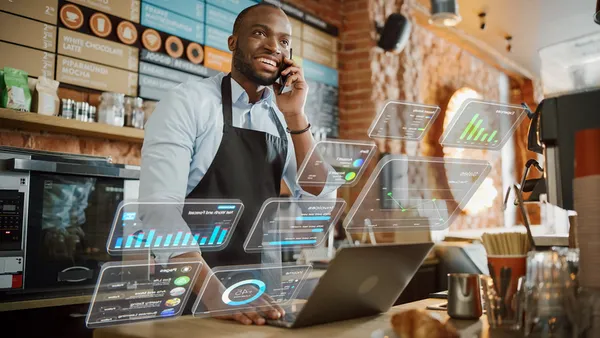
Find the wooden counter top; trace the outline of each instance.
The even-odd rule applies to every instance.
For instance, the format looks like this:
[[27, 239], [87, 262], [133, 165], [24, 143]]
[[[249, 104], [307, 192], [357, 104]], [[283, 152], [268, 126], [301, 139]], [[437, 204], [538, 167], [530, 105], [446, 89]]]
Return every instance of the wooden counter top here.
[[[435, 305], [445, 301], [438, 299], [428, 299], [394, 307], [388, 312], [378, 316], [345, 321], [299, 329], [288, 329], [266, 326], [246, 326], [235, 322], [213, 319], [202, 319], [186, 316], [175, 319], [154, 321], [98, 329], [94, 331], [94, 338], [140, 338], [144, 337], [163, 338], [183, 337], [187, 338], [224, 337], [264, 338], [285, 337], [307, 338], [324, 337], [370, 337], [375, 330], [388, 329], [391, 316], [395, 313], [413, 309], [424, 309], [429, 305]], [[512, 332], [496, 332], [492, 335], [488, 333], [489, 329], [486, 317], [482, 316], [479, 321], [451, 321], [461, 332], [466, 337], [472, 337], [474, 332], [476, 337], [486, 338], [490, 337], [499, 338], [520, 336]], [[438, 314], [444, 322], [449, 319], [445, 311], [430, 311]]]

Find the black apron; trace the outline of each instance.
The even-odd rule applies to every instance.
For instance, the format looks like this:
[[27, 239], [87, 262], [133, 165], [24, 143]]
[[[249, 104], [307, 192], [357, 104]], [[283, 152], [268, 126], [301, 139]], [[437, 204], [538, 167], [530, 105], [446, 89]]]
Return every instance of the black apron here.
[[271, 117], [276, 123], [279, 137], [263, 132], [233, 127], [232, 122], [232, 107], [231, 78], [230, 74], [222, 78], [221, 87], [223, 122], [223, 137], [215, 157], [209, 168], [197, 186], [188, 194], [187, 198], [212, 199], [240, 199], [244, 205], [244, 210], [227, 247], [220, 251], [214, 252], [203, 252], [202, 256], [210, 267], [252, 264], [261, 264], [261, 253], [245, 253], [243, 244], [264, 201], [270, 198], [279, 196], [282, 176], [287, 155], [288, 142], [285, 131], [274, 111], [270, 108]]

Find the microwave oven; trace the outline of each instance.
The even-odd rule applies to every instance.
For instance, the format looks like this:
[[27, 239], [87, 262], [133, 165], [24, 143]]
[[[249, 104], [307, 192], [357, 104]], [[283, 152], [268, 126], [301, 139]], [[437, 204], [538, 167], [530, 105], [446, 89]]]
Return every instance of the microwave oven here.
[[115, 212], [121, 201], [137, 199], [139, 183], [139, 167], [111, 163], [110, 158], [26, 150], [16, 148], [0, 147], [0, 301], [23, 300], [58, 296], [91, 294], [96, 283], [101, 265], [121, 258], [108, 255], [106, 245]]

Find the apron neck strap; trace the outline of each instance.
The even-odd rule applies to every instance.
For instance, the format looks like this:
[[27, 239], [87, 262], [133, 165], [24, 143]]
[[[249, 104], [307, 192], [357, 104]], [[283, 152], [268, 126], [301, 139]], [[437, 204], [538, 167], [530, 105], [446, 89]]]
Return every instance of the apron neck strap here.
[[222, 110], [224, 122], [227, 125], [232, 126], [232, 102], [231, 79], [231, 73], [230, 73], [223, 77], [221, 84], [222, 106]]

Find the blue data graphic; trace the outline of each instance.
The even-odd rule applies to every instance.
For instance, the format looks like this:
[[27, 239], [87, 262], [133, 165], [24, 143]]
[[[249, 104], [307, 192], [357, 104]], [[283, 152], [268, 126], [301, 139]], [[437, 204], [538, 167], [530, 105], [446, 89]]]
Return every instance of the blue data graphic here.
[[344, 199], [309, 200], [269, 199], [265, 202], [244, 244], [245, 252], [255, 252], [265, 250], [290, 250], [300, 248], [314, 247], [323, 242], [332, 226], [336, 223], [345, 207]]
[[[283, 305], [288, 304], [296, 298], [303, 283], [311, 270], [311, 265], [270, 266], [266, 265], [247, 265], [241, 266], [214, 267], [202, 289], [193, 307], [193, 315], [203, 317], [214, 315], [224, 315], [237, 313], [249, 309], [254, 311], [274, 305]], [[211, 298], [210, 302], [204, 300]], [[221, 302], [217, 301], [220, 297]]]
[[[152, 226], [154, 224], [140, 215], [140, 212], [131, 210], [145, 207], [138, 204], [124, 204], [114, 219], [119, 220], [113, 227], [108, 244], [108, 253], [119, 253], [138, 252], [144, 250], [163, 250], [199, 247], [203, 250], [219, 250], [225, 247], [228, 242], [243, 211], [243, 204], [238, 200], [225, 203], [205, 202], [186, 203], [182, 211], [178, 212], [176, 216], [183, 220], [187, 226], [184, 230], [179, 226]], [[165, 205], [151, 206], [151, 208], [165, 208], [165, 212], [157, 212], [165, 215], [172, 207]], [[178, 224], [172, 220], [166, 221], [162, 220], [161, 224]], [[141, 217], [148, 222], [143, 222]]]
[[86, 318], [86, 323], [89, 328], [95, 328], [148, 320], [158, 320], [162, 318], [178, 316], [182, 314], [187, 300], [192, 292], [192, 287], [202, 266], [200, 261], [180, 261], [174, 260], [164, 264], [150, 263], [146, 261], [114, 262], [107, 263], [102, 266]]
[[300, 167], [297, 178], [298, 184], [305, 186], [353, 186], [357, 183], [365, 169], [367, 164], [374, 155], [376, 150], [376, 145], [372, 142], [346, 141], [337, 140], [333, 141], [328, 140], [318, 142], [313, 148]]

